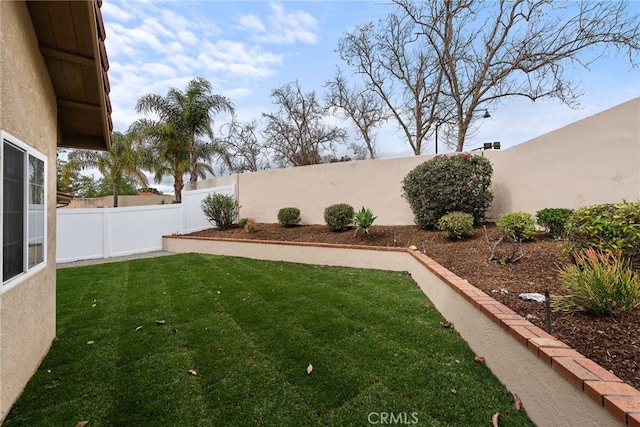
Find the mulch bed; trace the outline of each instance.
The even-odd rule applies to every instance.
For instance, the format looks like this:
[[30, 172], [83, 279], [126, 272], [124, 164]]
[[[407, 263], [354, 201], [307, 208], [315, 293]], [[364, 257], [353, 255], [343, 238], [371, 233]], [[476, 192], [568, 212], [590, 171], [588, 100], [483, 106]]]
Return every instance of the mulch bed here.
[[[209, 229], [192, 234], [205, 237], [342, 244], [374, 246], [401, 247], [415, 246], [442, 265], [512, 309], [539, 327], [545, 330], [545, 319], [544, 304], [524, 301], [518, 297], [522, 293], [549, 291], [551, 295], [563, 295], [567, 293], [560, 281], [559, 268], [570, 261], [563, 252], [561, 244], [544, 233], [539, 233], [536, 238], [523, 244], [524, 257], [514, 264], [503, 264], [487, 260], [489, 251], [482, 228], [475, 229], [475, 237], [461, 241], [449, 241], [438, 232], [422, 230], [415, 226], [372, 226], [368, 236], [361, 231], [355, 236], [352, 230], [338, 233], [331, 232], [325, 225], [304, 225], [286, 229], [276, 224], [258, 223], [254, 233], [249, 233], [238, 227], [227, 230]], [[596, 362], [636, 388], [640, 389], [640, 307], [631, 312], [613, 317], [599, 317], [580, 313], [572, 314], [552, 312], [552, 334], [584, 355]], [[499, 234], [493, 225], [487, 225], [487, 234], [495, 240]], [[507, 242], [499, 247], [502, 252], [511, 249]]]

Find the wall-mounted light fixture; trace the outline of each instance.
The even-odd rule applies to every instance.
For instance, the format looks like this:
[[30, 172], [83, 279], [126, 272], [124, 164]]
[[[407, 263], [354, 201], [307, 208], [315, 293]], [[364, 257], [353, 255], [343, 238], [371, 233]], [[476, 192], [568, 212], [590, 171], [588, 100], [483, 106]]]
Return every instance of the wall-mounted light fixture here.
[[502, 147], [500, 141], [496, 141], [494, 142], [485, 142], [482, 147], [480, 147], [470, 150], [473, 151], [484, 150], [493, 149], [498, 150]]

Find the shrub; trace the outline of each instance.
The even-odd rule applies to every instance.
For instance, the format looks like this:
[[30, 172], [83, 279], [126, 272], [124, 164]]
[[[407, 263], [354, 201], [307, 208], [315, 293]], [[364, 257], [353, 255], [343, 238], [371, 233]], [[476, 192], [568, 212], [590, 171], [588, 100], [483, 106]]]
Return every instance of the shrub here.
[[208, 221], [214, 225], [221, 229], [226, 229], [230, 228], [237, 217], [240, 206], [233, 196], [217, 193], [206, 195], [206, 197], [201, 201], [201, 207]]
[[360, 229], [364, 230], [365, 234], [368, 235], [370, 226], [371, 226], [377, 217], [375, 217], [370, 209], [365, 209], [363, 206], [362, 209], [356, 213], [353, 219], [354, 224], [355, 228], [354, 237]]
[[244, 228], [249, 219], [247, 218], [243, 218], [239, 220], [237, 224], [240, 228]]
[[553, 308], [563, 311], [585, 311], [599, 315], [607, 316], [631, 310], [640, 305], [640, 275], [632, 271], [629, 261], [621, 257], [619, 253], [609, 252], [599, 252], [591, 247], [574, 255], [577, 265], [570, 265], [561, 271], [561, 277], [564, 283], [573, 294], [568, 296], [556, 297]]
[[473, 235], [473, 226], [474, 220], [471, 214], [460, 212], [452, 212], [445, 215], [439, 219], [437, 226], [444, 236], [453, 240], [459, 240]]
[[243, 229], [248, 233], [253, 233], [256, 229], [256, 223], [254, 219], [248, 218], [243, 226]]
[[506, 236], [515, 241], [516, 240], [520, 241], [530, 239], [535, 235], [535, 222], [533, 217], [531, 214], [523, 212], [511, 212], [500, 215], [495, 224], [502, 229]]
[[563, 208], [545, 208], [536, 213], [537, 224], [548, 229], [550, 233], [553, 237], [561, 237], [564, 233], [565, 225], [573, 212], [573, 209]]
[[299, 224], [301, 220], [300, 215], [300, 209], [293, 207], [286, 207], [280, 209], [277, 214], [279, 224], [284, 227], [293, 227]]
[[334, 232], [346, 230], [353, 222], [354, 214], [354, 210], [352, 206], [347, 204], [342, 203], [332, 205], [326, 208], [324, 212], [324, 218], [326, 223], [330, 228]]
[[476, 224], [482, 220], [493, 199], [493, 195], [490, 190], [492, 171], [492, 166], [487, 158], [476, 155], [470, 155], [465, 153], [447, 156], [440, 155], [419, 165], [407, 174], [402, 182], [403, 188], [403, 196], [408, 202], [414, 214], [415, 223], [421, 228], [430, 229], [434, 228], [441, 217], [450, 212], [461, 212], [471, 214]]
[[601, 204], [577, 209], [570, 217], [565, 226], [565, 249], [573, 253], [589, 247], [605, 252], [611, 252], [620, 251], [622, 257], [629, 259], [633, 268], [640, 272], [640, 200], [633, 202], [623, 202], [615, 204]]

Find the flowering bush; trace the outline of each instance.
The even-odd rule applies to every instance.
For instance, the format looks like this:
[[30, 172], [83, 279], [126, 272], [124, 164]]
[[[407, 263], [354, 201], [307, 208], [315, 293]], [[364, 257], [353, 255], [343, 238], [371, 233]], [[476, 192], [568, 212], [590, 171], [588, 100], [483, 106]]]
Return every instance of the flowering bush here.
[[476, 224], [482, 220], [493, 199], [490, 188], [493, 169], [488, 159], [483, 156], [464, 154], [440, 155], [419, 165], [407, 174], [402, 183], [403, 189], [403, 197], [408, 201], [414, 214], [415, 223], [422, 228], [433, 229], [441, 217], [450, 212], [461, 212], [471, 214]]

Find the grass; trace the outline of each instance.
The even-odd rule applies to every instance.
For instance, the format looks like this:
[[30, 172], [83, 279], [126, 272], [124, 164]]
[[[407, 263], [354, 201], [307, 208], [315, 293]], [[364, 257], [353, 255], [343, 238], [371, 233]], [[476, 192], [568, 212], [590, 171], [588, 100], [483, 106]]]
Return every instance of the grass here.
[[[6, 426], [71, 426], [88, 419], [91, 427], [125, 425], [164, 426], [262, 425], [269, 426], [347, 426], [380, 423], [384, 412], [410, 424], [425, 426], [469, 426], [490, 425], [493, 413], [500, 412], [500, 426], [533, 426], [524, 412], [515, 412], [512, 396], [485, 366], [473, 361], [475, 356], [453, 327], [442, 328], [442, 317], [407, 273], [316, 266], [194, 254], [172, 256], [58, 270], [58, 297], [57, 340], [5, 422]], [[314, 366], [310, 375], [305, 371], [310, 363]]]

